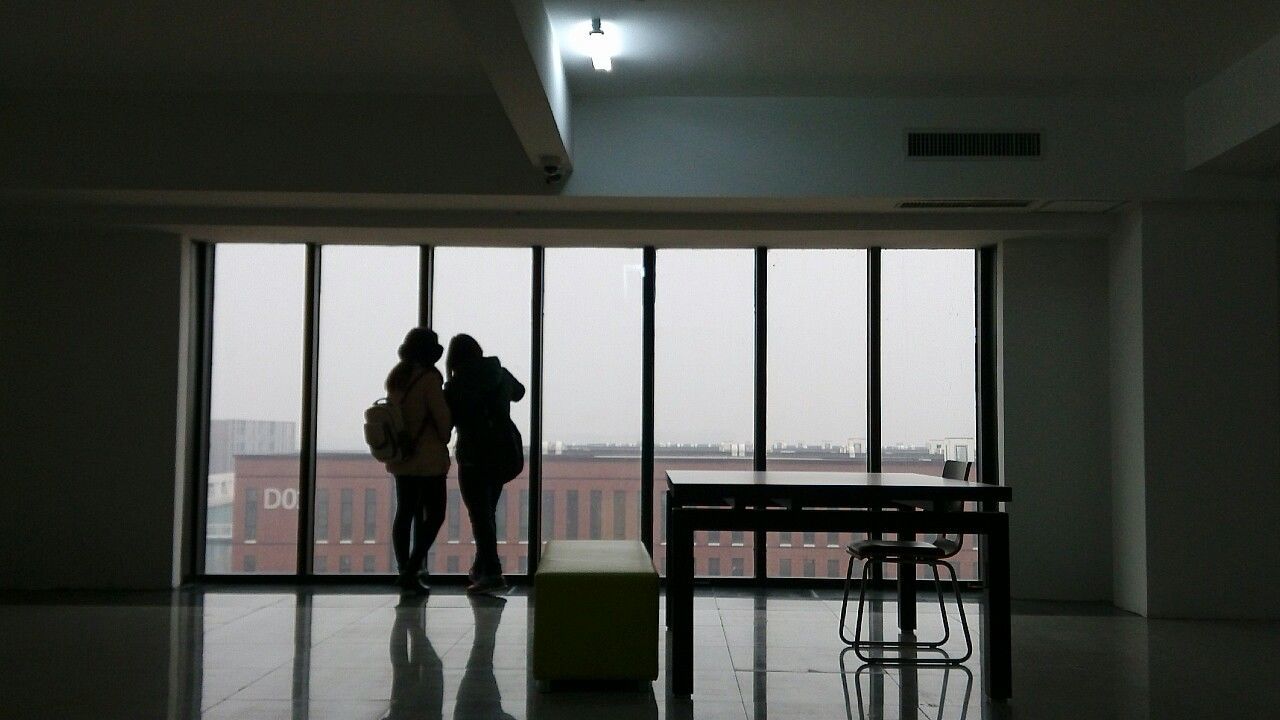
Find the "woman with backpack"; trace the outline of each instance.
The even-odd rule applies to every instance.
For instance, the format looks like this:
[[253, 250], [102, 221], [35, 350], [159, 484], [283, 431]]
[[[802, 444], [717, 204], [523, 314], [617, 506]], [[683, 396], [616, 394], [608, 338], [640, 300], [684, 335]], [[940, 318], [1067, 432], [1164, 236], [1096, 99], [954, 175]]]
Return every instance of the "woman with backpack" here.
[[443, 392], [443, 377], [435, 365], [443, 353], [437, 334], [429, 328], [419, 327], [411, 330], [398, 350], [400, 361], [391, 371], [385, 382], [388, 401], [398, 403], [403, 416], [407, 450], [405, 457], [386, 462], [387, 469], [395, 478], [397, 506], [392, 526], [392, 543], [399, 570], [398, 584], [405, 590], [422, 593], [429, 591], [429, 575], [423, 564], [446, 516], [446, 478], [450, 465], [448, 443], [453, 424], [451, 414]]
[[470, 335], [460, 334], [452, 338], [446, 359], [447, 382], [444, 393], [458, 430], [455, 452], [459, 470], [459, 484], [475, 536], [476, 556], [469, 576], [472, 581], [467, 592], [485, 592], [506, 587], [497, 551], [496, 508], [504, 483], [514, 478], [523, 468], [523, 448], [519, 433], [510, 420], [510, 403], [521, 400], [526, 392], [524, 386], [493, 357], [485, 357], [479, 343]]

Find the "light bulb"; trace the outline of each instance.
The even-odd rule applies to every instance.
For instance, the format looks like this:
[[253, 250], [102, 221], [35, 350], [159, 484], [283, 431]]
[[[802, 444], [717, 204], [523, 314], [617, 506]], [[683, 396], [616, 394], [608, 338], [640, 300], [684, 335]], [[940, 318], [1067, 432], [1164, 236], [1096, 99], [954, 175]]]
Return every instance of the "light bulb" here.
[[591, 58], [594, 69], [598, 71], [611, 71], [612, 67], [611, 57], [612, 49], [600, 26], [600, 21], [597, 17], [592, 23], [593, 27], [587, 36], [586, 52]]

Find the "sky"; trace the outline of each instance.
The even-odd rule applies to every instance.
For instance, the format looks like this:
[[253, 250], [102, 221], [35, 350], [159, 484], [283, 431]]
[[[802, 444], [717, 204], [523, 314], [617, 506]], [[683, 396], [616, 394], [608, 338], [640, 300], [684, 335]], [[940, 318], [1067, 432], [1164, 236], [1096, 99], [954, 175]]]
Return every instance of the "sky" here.
[[[866, 435], [866, 254], [860, 250], [774, 250], [769, 253], [767, 338], [768, 442], [841, 444]], [[656, 256], [655, 436], [658, 443], [751, 443], [752, 436], [754, 357], [753, 251], [661, 249]], [[545, 441], [639, 443], [640, 429], [643, 265], [640, 249], [546, 249], [544, 312], [544, 437]], [[969, 250], [886, 250], [882, 252], [882, 421], [885, 444], [921, 444], [931, 439], [974, 436], [974, 252]], [[305, 251], [301, 245], [221, 245], [216, 250], [212, 391], [212, 417], [298, 421], [301, 405]], [[318, 416], [319, 451], [363, 451], [363, 409], [384, 395], [383, 384], [404, 334], [417, 323], [418, 255], [417, 247], [325, 246], [322, 250]], [[455, 333], [468, 332], [527, 385], [530, 373], [530, 249], [440, 247], [435, 252], [433, 325], [445, 345]], [[528, 439], [528, 400], [513, 406], [513, 417]]]

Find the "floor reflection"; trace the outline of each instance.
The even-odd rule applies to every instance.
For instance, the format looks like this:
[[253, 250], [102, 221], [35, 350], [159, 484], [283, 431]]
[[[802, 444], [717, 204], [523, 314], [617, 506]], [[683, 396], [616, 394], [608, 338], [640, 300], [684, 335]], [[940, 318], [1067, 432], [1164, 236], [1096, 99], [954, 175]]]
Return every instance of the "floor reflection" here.
[[397, 604], [389, 642], [389, 650], [393, 676], [387, 719], [406, 720], [410, 718], [441, 718], [444, 693], [443, 664], [424, 628], [425, 600], [414, 596], [406, 596]]
[[458, 691], [454, 716], [455, 720], [475, 718], [491, 718], [501, 720], [514, 717], [503, 711], [501, 694], [494, 672], [494, 657], [497, 633], [507, 600], [501, 597], [486, 595], [475, 595], [468, 598], [472, 611], [474, 626], [474, 634], [470, 652]]
[[[1015, 697], [1008, 705], [988, 702], [982, 691], [981, 646], [964, 668], [863, 668], [838, 638], [839, 594], [805, 590], [699, 589], [695, 604], [695, 694], [692, 700], [674, 699], [667, 690], [665, 644], [658, 682], [638, 688], [576, 688], [543, 693], [528, 675], [531, 600], [521, 588], [499, 598], [469, 598], [459, 589], [443, 588], [424, 601], [383, 592], [319, 589], [287, 593], [249, 590], [140, 594], [29, 594], [1, 600], [0, 717], [288, 720], [419, 718], [688, 718], [723, 720], [897, 718], [1199, 718], [1220, 716], [1227, 707], [1233, 718], [1275, 718], [1280, 695], [1268, 660], [1280, 644], [1280, 622], [1147, 620], [1098, 605], [1037, 603], [1014, 606]], [[870, 634], [897, 633], [893, 602], [874, 608]], [[920, 603], [921, 634], [940, 629], [940, 617]]]

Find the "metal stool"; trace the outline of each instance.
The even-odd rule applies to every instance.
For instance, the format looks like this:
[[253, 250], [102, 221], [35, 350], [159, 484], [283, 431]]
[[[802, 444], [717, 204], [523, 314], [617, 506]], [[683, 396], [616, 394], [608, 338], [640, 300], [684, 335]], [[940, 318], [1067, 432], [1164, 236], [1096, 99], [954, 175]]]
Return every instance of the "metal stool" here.
[[[839, 634], [843, 642], [853, 648], [855, 653], [864, 663], [883, 665], [932, 665], [959, 666], [972, 655], [972, 642], [955, 569], [947, 560], [959, 553], [964, 536], [940, 534], [930, 541], [872, 539], [853, 542], [845, 547], [849, 557], [841, 609]], [[863, 640], [861, 635], [866, 591], [873, 566], [885, 562], [896, 562], [913, 572], [916, 565], [928, 565], [933, 573], [944, 633], [940, 640], [928, 642]], [[942, 583], [938, 569], [939, 565], [946, 567], [949, 572], [965, 639], [966, 650], [962, 657], [872, 657], [864, 654], [864, 649], [901, 650], [906, 649], [942, 652], [941, 648], [950, 638], [950, 626], [943, 596]], [[858, 599], [858, 608], [854, 638], [846, 637], [846, 617], [855, 560], [864, 560]], [[947, 461], [942, 476], [949, 479], [967, 480], [970, 463]], [[959, 511], [963, 503], [956, 503], [938, 507], [944, 511]]]

